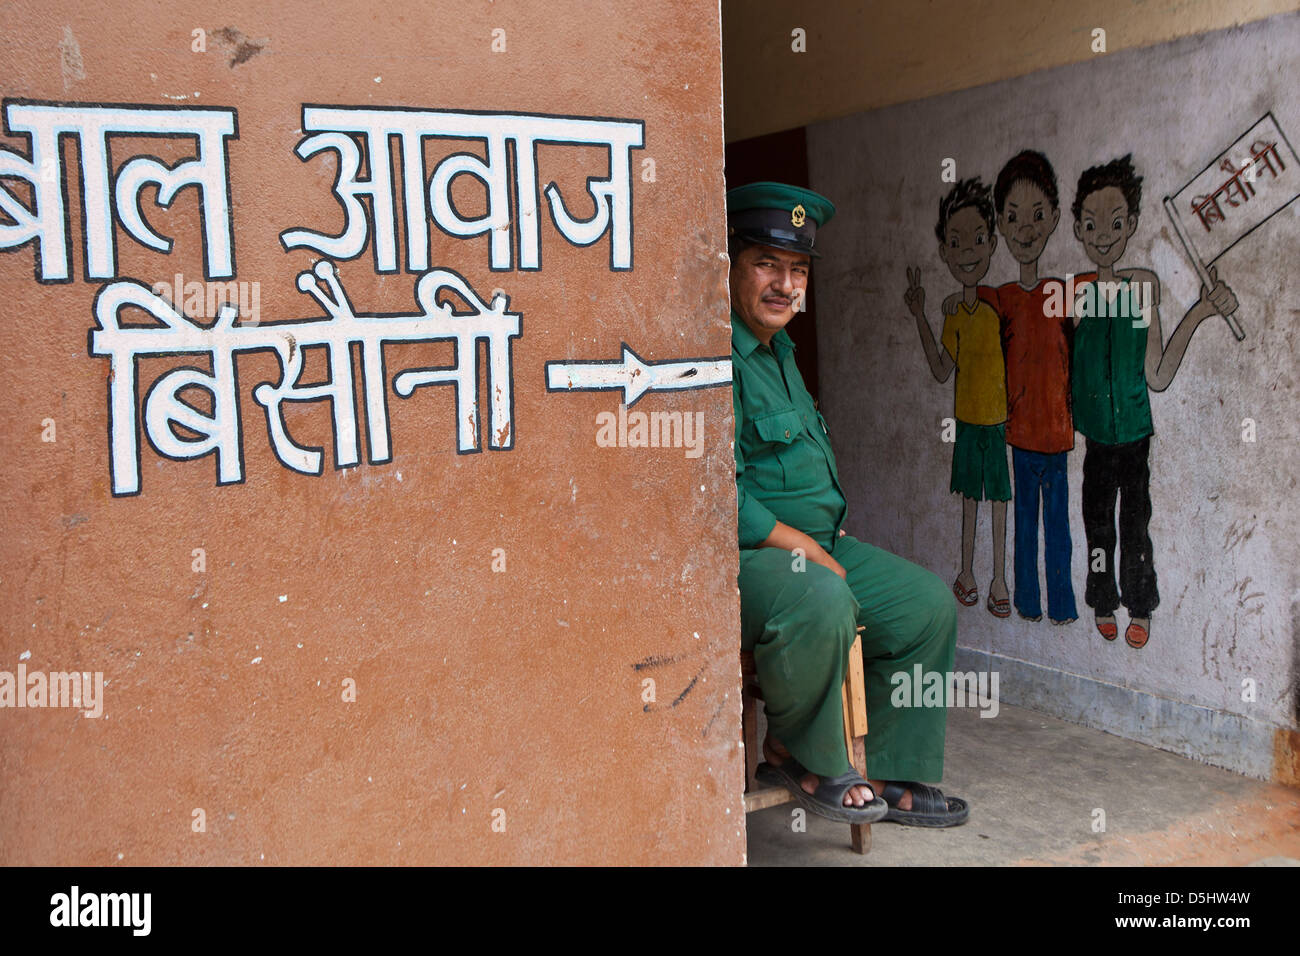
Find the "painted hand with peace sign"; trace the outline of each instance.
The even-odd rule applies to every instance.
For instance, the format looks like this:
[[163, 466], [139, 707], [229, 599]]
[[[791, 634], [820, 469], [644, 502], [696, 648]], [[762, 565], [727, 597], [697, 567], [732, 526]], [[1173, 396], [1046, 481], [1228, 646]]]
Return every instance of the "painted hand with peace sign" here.
[[907, 267], [908, 287], [904, 295], [904, 301], [911, 313], [919, 320], [923, 319], [925, 296], [925, 292], [921, 284], [921, 271], [918, 265], [917, 267]]
[[937, 345], [933, 332], [924, 314], [925, 291], [921, 283], [921, 271], [918, 265], [907, 268], [908, 287], [904, 295], [904, 302], [915, 318], [917, 330], [931, 371], [937, 381], [944, 382], [951, 373], [955, 364], [951, 356]]

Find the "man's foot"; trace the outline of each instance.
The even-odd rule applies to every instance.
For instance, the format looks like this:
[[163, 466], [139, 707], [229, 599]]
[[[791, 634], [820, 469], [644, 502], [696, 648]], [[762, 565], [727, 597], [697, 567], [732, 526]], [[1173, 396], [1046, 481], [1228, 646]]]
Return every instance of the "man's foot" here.
[[879, 792], [882, 800], [888, 802], [889, 810], [884, 818], [884, 822], [896, 822], [903, 825], [933, 828], [940, 828], [956, 826], [966, 822], [969, 817], [969, 806], [963, 799], [956, 797], [947, 797], [937, 788], [924, 784], [908, 781], [886, 782]]
[[1114, 641], [1118, 635], [1118, 631], [1115, 617], [1112, 615], [1096, 615], [1095, 621], [1097, 630], [1106, 641]]
[[[907, 811], [911, 811], [913, 804], [913, 795], [910, 788], [905, 788], [901, 797], [897, 798], [896, 803], [891, 806], [892, 808]], [[878, 793], [882, 793], [889, 784], [889, 782], [881, 780], [868, 780], [871, 785]]]
[[1077, 617], [1073, 617], [1059, 620], [1054, 618], [1050, 618], [1052, 625], [1061, 626], [1067, 625], [1077, 621]]
[[[769, 733], [763, 743], [764, 759], [775, 767], [779, 767], [792, 756], [784, 746]], [[860, 786], [851, 787], [845, 794], [843, 804], [846, 807], [862, 808], [874, 799], [875, 795], [870, 787]], [[800, 786], [810, 796], [815, 793], [821, 781], [817, 775], [810, 772], [801, 777]]]
[[1017, 609], [1017, 614], [1023, 619], [1029, 622], [1037, 622], [1041, 621], [1042, 617], [1041, 613], [1033, 615], [1029, 615]]
[[1125, 634], [1126, 643], [1135, 649], [1139, 649], [1145, 646], [1149, 638], [1150, 630], [1150, 618], [1135, 618], [1131, 619]]

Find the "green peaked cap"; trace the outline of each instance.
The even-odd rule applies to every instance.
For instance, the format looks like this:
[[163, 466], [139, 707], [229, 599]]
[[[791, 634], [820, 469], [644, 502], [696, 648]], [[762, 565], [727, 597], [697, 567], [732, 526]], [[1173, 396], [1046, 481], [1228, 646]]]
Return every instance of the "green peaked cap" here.
[[825, 197], [809, 189], [773, 182], [757, 182], [730, 190], [727, 194], [728, 234], [761, 244], [819, 256], [814, 248], [817, 229], [827, 224], [835, 213], [835, 206]]

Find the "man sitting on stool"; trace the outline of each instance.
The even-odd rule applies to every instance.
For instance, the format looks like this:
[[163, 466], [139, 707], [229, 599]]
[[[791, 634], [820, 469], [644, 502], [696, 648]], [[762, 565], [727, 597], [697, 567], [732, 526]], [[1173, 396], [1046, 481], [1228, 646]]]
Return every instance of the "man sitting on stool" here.
[[[951, 674], [955, 650], [957, 610], [949, 587], [933, 573], [843, 532], [846, 507], [826, 426], [796, 368], [792, 343], [784, 328], [803, 305], [817, 230], [835, 214], [831, 201], [809, 190], [773, 183], [755, 183], [728, 192], [733, 384], [740, 562], [742, 648], [753, 652], [769, 727], [759, 779], [786, 787], [805, 808], [839, 822], [866, 823], [882, 820], [940, 828], [966, 822], [967, 803], [916, 781], [942, 779], [946, 715], [945, 707], [895, 708], [891, 703], [891, 675], [921, 666], [924, 673]], [[870, 732], [865, 740], [870, 782], [851, 769], [844, 741], [841, 687], [858, 624], [863, 625], [862, 642]]]

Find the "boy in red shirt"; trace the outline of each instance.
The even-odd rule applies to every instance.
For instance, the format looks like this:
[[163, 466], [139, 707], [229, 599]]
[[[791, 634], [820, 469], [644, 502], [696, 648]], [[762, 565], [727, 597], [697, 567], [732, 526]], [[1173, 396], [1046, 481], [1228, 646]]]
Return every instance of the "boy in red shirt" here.
[[1001, 315], [1006, 369], [1008, 408], [1007, 442], [1012, 448], [1014, 483], [1014, 604], [1021, 617], [1035, 622], [1041, 618], [1038, 560], [1038, 515], [1042, 501], [1048, 615], [1054, 624], [1066, 624], [1078, 618], [1072, 582], [1067, 457], [1075, 442], [1070, 406], [1070, 357], [1072, 322], [1060, 309], [1048, 308], [1048, 298], [1059, 280], [1038, 278], [1038, 261], [1060, 218], [1058, 189], [1054, 171], [1043, 153], [1025, 150], [1006, 163], [996, 179], [994, 193], [998, 230], [1020, 267], [1019, 279], [994, 289], [983, 285], [977, 292]]

